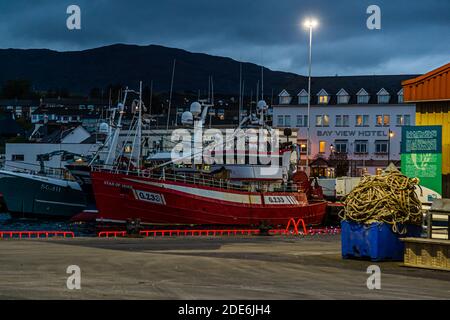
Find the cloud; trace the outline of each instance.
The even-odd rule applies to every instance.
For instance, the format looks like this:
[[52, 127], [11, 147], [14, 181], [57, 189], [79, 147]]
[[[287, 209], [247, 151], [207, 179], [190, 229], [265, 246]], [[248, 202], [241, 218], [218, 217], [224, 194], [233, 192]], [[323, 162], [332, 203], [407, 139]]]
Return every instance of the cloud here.
[[[308, 33], [301, 26], [300, 21], [308, 16], [315, 16], [321, 21], [313, 36], [313, 72], [317, 75], [330, 75], [420, 73], [447, 62], [450, 49], [450, 2], [441, 0], [417, 1], [400, 0], [396, 1], [380, 0], [375, 3], [381, 7], [382, 30], [367, 30], [366, 25], [366, 9], [374, 1], [330, 0], [189, 0], [130, 0], [126, 1], [88, 0], [60, 1], [56, 0], [2, 0], [0, 7], [0, 38], [2, 47], [33, 48], [48, 48], [58, 50], [78, 50], [116, 43], [159, 44], [199, 52], [228, 56], [236, 59], [263, 64], [273, 69], [306, 74]], [[82, 12], [82, 31], [69, 31], [66, 27], [66, 7], [71, 4], [80, 5]]]

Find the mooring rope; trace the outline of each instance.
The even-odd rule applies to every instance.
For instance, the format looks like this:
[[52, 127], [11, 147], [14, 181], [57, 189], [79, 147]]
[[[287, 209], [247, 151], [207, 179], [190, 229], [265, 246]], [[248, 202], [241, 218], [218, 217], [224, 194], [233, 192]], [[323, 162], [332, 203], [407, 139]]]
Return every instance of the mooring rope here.
[[344, 208], [339, 214], [342, 219], [362, 223], [369, 224], [375, 222], [382, 222], [391, 224], [394, 232], [402, 234], [406, 232], [405, 228], [399, 230], [398, 224], [408, 224], [421, 225], [423, 218], [422, 205], [415, 191], [416, 185], [419, 185], [419, 179], [406, 177], [398, 171], [392, 171], [382, 175], [374, 176], [364, 176], [361, 181], [343, 200]]

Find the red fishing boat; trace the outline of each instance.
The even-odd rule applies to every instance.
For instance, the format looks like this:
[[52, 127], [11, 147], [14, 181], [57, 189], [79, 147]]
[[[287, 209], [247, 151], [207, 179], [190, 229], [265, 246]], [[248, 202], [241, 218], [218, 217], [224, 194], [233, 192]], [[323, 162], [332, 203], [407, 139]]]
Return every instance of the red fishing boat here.
[[323, 221], [327, 205], [325, 201], [319, 200], [308, 201], [307, 194], [298, 189], [265, 191], [251, 190], [251, 185], [244, 186], [234, 184], [228, 180], [214, 179], [202, 176], [182, 175], [149, 176], [144, 173], [137, 174], [110, 172], [104, 169], [94, 170], [91, 174], [94, 192], [99, 213], [97, 219], [99, 221], [123, 223], [130, 219], [140, 219], [142, 223], [157, 224], [220, 225], [250, 225], [257, 226], [262, 224], [276, 226], [286, 225], [291, 218], [304, 220], [306, 224], [319, 224]]
[[[145, 168], [141, 155], [141, 113], [142, 99], [134, 104], [138, 111], [137, 123], [129, 128], [136, 128], [134, 141], [129, 158], [119, 155], [113, 165], [92, 166], [90, 174], [98, 212], [97, 221], [122, 223], [138, 219], [144, 224], [191, 225], [266, 225], [279, 226], [286, 225], [291, 218], [304, 220], [305, 224], [319, 224], [323, 221], [326, 211], [326, 202], [320, 199], [319, 186], [311, 186], [307, 176], [303, 172], [297, 171], [295, 146], [291, 145], [281, 151], [270, 144], [267, 136], [258, 137], [259, 145], [250, 143], [250, 135], [244, 135], [246, 144], [244, 149], [238, 149], [234, 143], [243, 128], [251, 130], [252, 134], [258, 129], [269, 129], [263, 120], [268, 107], [263, 100], [258, 103], [256, 113], [243, 118], [238, 127], [230, 137], [218, 144], [209, 143], [206, 148], [227, 146], [232, 141], [231, 151], [233, 158], [242, 151], [246, 154], [244, 161], [222, 164], [206, 164], [203, 149], [199, 152], [190, 150], [185, 156]], [[186, 127], [194, 124], [194, 132], [202, 131], [209, 105], [194, 102], [189, 110], [182, 115], [182, 124]], [[261, 164], [261, 154], [273, 156], [271, 164]], [[196, 158], [200, 152], [202, 157], [200, 166], [195, 162], [187, 164], [183, 160]], [[191, 145], [203, 147], [204, 141], [202, 135], [198, 144], [195, 132]], [[272, 141], [279, 141], [278, 135], [270, 128]], [[113, 159], [110, 153], [106, 159]], [[110, 148], [112, 153], [117, 148]], [[113, 145], [116, 140], [113, 135]], [[224, 152], [220, 157], [226, 157]]]

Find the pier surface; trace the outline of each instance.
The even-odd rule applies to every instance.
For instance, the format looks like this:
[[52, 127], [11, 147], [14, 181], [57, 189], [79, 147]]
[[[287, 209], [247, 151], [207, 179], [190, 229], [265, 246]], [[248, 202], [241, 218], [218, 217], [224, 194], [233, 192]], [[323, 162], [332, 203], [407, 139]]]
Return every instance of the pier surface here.
[[[316, 235], [304, 237], [289, 237], [281, 236], [265, 237], [257, 236], [235, 237], [192, 237], [121, 239], [77, 238], [73, 239], [23, 240], [0, 240], [0, 299], [450, 299], [450, 272], [408, 268], [397, 262], [376, 263], [365, 261], [343, 260], [340, 255], [340, 235]], [[65, 284], [69, 275], [66, 271], [69, 265], [78, 265], [81, 270], [81, 290], [69, 290]], [[374, 264], [381, 268], [381, 290], [371, 290], [367, 288], [367, 267]]]

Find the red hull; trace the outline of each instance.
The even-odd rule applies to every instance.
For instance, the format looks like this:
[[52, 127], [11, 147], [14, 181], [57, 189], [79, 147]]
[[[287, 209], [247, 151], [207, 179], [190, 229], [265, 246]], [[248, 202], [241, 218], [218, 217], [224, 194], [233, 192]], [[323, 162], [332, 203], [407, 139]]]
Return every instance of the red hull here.
[[247, 192], [170, 181], [139, 177], [132, 175], [117, 174], [105, 172], [91, 172], [94, 192], [99, 213], [98, 220], [117, 222], [123, 222], [131, 218], [139, 218], [144, 223], [155, 224], [236, 225], [258, 225], [264, 222], [269, 224], [282, 226], [287, 224], [290, 218], [303, 218], [306, 224], [320, 224], [323, 220], [326, 210], [326, 202], [308, 203], [304, 194], [300, 193], [269, 193]]

